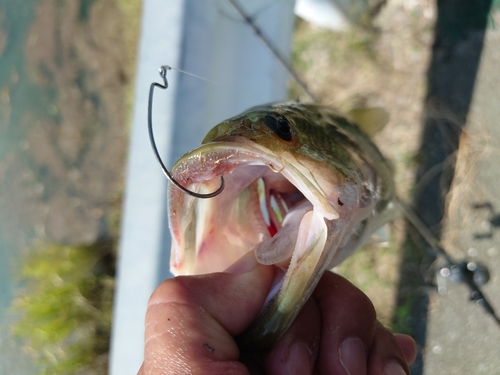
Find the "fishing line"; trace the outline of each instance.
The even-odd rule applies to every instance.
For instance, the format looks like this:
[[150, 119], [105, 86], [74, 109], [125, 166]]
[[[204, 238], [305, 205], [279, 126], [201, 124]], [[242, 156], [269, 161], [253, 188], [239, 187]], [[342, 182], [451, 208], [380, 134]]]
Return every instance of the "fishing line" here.
[[185, 74], [198, 79], [208, 82], [212, 84], [219, 85], [220, 87], [220, 84], [216, 82], [210, 80], [197, 75], [183, 70], [166, 65], [163, 67], [168, 67], [168, 70], [174, 70], [183, 74]]
[[[225, 184], [223, 176], [221, 176], [221, 185], [215, 192], [206, 194], [194, 192], [186, 188], [174, 179], [164, 164], [158, 151], [155, 141], [153, 132], [152, 117], [152, 112], [154, 89], [156, 87], [163, 89], [168, 89], [167, 71], [172, 69], [169, 65], [164, 65], [159, 69], [159, 73], [163, 80], [163, 85], [154, 81], [150, 87], [148, 105], [148, 130], [151, 146], [155, 156], [161, 168], [165, 175], [177, 188], [190, 195], [197, 198], [211, 198], [217, 196], [224, 190]], [[196, 77], [202, 79], [201, 77]], [[179, 71], [178, 69], [174, 69]]]
[[297, 73], [289, 63], [287, 59], [282, 55], [278, 49], [270, 39], [263, 31], [253, 20], [250, 16], [246, 14], [242, 7], [238, 4], [236, 0], [227, 0], [229, 4], [245, 23], [254, 33], [257, 37], [278, 61], [281, 65], [310, 98], [314, 102], [319, 102], [315, 95], [311, 92], [305, 82], [301, 79]]

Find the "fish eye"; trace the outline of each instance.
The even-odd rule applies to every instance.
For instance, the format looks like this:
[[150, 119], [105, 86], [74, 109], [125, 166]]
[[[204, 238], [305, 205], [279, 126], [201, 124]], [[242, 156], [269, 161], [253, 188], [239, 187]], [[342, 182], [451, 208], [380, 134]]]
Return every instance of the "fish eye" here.
[[293, 137], [291, 126], [288, 120], [284, 116], [276, 115], [278, 116], [272, 115], [266, 115], [264, 118], [264, 122], [266, 126], [270, 129], [284, 141], [291, 141]]

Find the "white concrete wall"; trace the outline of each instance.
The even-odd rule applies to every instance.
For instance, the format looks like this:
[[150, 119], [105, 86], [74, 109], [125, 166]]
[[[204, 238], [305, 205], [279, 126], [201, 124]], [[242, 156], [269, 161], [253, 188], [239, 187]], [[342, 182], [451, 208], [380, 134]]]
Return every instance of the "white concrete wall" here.
[[[147, 129], [147, 105], [149, 86], [153, 80], [159, 82], [158, 68], [165, 64], [202, 76], [218, 84], [213, 84], [173, 71], [168, 72], [169, 90], [155, 90], [154, 125], [157, 145], [166, 165], [170, 166], [179, 156], [197, 146], [209, 129], [217, 123], [254, 105], [285, 100], [287, 75], [267, 50], [224, 0], [145, 0], [143, 5], [142, 30], [138, 58], [134, 115], [132, 124], [118, 269], [111, 349], [110, 375], [136, 374], [143, 359], [144, 318], [149, 296], [162, 280], [168, 276], [170, 240], [166, 211], [166, 194], [167, 182], [155, 160], [149, 144]], [[253, 0], [239, 0], [249, 14], [255, 15], [255, 21], [284, 53], [289, 52], [293, 25], [293, 1]]]

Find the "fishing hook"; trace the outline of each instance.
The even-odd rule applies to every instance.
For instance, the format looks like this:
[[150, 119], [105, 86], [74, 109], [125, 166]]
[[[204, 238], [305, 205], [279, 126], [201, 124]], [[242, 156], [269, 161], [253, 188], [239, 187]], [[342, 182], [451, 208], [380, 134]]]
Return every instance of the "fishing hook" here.
[[152, 111], [154, 88], [157, 87], [164, 89], [168, 89], [167, 71], [171, 69], [169, 65], [164, 65], [159, 69], [159, 73], [163, 80], [163, 85], [154, 81], [150, 86], [148, 106], [148, 130], [151, 146], [155, 156], [164, 174], [177, 188], [190, 195], [197, 198], [211, 198], [217, 196], [224, 190], [225, 184], [223, 176], [221, 176], [221, 186], [214, 192], [205, 194], [194, 192], [186, 188], [174, 179], [164, 164], [160, 156], [154, 139], [152, 121]]

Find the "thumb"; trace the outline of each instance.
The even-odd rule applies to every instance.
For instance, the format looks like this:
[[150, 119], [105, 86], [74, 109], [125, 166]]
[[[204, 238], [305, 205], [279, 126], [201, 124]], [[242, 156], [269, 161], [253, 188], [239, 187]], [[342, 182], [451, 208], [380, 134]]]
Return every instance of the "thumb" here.
[[240, 334], [251, 323], [262, 308], [274, 277], [274, 267], [261, 265], [256, 261], [254, 253], [250, 251], [222, 273], [217, 273], [183, 277], [178, 277], [174, 280], [182, 285], [180, 293], [171, 293], [171, 295], [177, 294], [178, 298], [184, 298], [187, 302], [196, 304], [211, 313], [218, 322], [233, 336]]
[[263, 266], [256, 262], [253, 253], [241, 259], [224, 273], [219, 273], [194, 276], [184, 276], [164, 281], [155, 291], [150, 299], [146, 316], [145, 350], [144, 361], [140, 374], [165, 374], [186, 372], [203, 374], [220, 373], [221, 367], [235, 366], [232, 373], [240, 373], [242, 364], [236, 362], [239, 356], [239, 350], [233, 338], [239, 334], [251, 323], [262, 307], [274, 276], [273, 267]]

